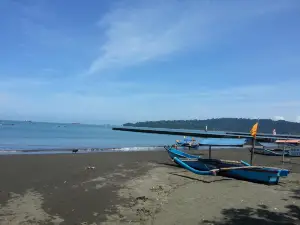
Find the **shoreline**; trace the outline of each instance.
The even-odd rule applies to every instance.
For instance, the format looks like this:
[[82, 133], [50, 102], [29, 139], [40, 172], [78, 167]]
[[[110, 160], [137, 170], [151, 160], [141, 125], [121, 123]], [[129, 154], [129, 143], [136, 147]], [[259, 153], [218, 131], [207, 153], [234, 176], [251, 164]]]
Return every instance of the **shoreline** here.
[[[145, 146], [141, 147], [131, 147], [109, 148], [68, 148], [46, 149], [8, 149], [10, 150], [4, 149], [0, 149], [0, 156], [3, 155], [24, 155], [28, 154], [32, 155], [37, 154], [68, 154], [73, 153], [74, 150], [77, 150], [76, 154], [98, 153], [109, 152], [124, 152], [145, 151], [165, 151], [164, 146]], [[211, 148], [214, 149], [223, 150], [238, 149], [243, 149], [248, 148], [248, 146], [242, 147], [221, 147], [215, 146]], [[191, 149], [191, 151], [206, 151], [208, 148], [208, 146], [200, 146], [199, 148], [195, 149]], [[180, 147], [177, 149], [182, 150], [188, 150], [188, 148]]]

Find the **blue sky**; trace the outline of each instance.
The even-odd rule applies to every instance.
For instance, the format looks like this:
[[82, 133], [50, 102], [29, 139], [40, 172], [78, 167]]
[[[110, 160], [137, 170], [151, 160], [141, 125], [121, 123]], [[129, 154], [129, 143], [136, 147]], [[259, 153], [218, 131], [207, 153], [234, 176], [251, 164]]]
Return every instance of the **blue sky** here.
[[170, 119], [201, 119], [221, 117], [274, 118], [300, 122], [300, 27], [300, 0], [269, 1], [265, 0], [241, 1], [156, 0], [149, 1], [135, 0], [101, 0], [79, 1], [63, 0], [0, 0], [0, 7], [0, 105], [0, 119], [26, 119], [44, 121], [103, 123], [119, 123], [131, 121]]

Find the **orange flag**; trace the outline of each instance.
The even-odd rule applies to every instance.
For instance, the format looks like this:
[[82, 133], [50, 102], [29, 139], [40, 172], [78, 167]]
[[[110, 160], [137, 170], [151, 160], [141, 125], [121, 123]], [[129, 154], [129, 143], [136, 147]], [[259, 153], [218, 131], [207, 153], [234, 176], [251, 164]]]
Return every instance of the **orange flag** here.
[[258, 122], [254, 124], [250, 132], [253, 137], [256, 138], [256, 136], [258, 128]]

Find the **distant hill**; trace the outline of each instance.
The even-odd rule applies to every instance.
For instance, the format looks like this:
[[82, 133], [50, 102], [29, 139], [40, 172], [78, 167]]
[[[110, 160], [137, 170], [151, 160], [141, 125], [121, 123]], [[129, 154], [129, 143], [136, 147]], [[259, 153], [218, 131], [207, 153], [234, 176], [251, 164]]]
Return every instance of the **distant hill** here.
[[[204, 130], [207, 125], [209, 131], [215, 130], [216, 131], [230, 131], [245, 132], [249, 132], [253, 125], [257, 120], [253, 119], [237, 118], [217, 118], [219, 119], [195, 120], [171, 120], [151, 121], [132, 123], [126, 123], [122, 126], [142, 127], [157, 128], [182, 129], [191, 129]], [[300, 134], [300, 123], [286, 121], [282, 120], [276, 121], [269, 119], [260, 119], [259, 124], [259, 133], [272, 133], [274, 128], [279, 135], [279, 133], [296, 134]]]

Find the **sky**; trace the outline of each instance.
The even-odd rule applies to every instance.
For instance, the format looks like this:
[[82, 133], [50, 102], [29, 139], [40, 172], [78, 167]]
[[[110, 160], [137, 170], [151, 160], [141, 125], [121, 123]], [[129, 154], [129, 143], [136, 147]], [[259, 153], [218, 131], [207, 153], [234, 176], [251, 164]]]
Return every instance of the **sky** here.
[[282, 119], [300, 122], [300, 1], [296, 0], [209, 1], [189, 0], [94, 0], [87, 1], [58, 0], [0, 0], [0, 119], [10, 119], [61, 122], [106, 123], [120, 124], [126, 122], [153, 120], [200, 119], [227, 117], [260, 118]]

